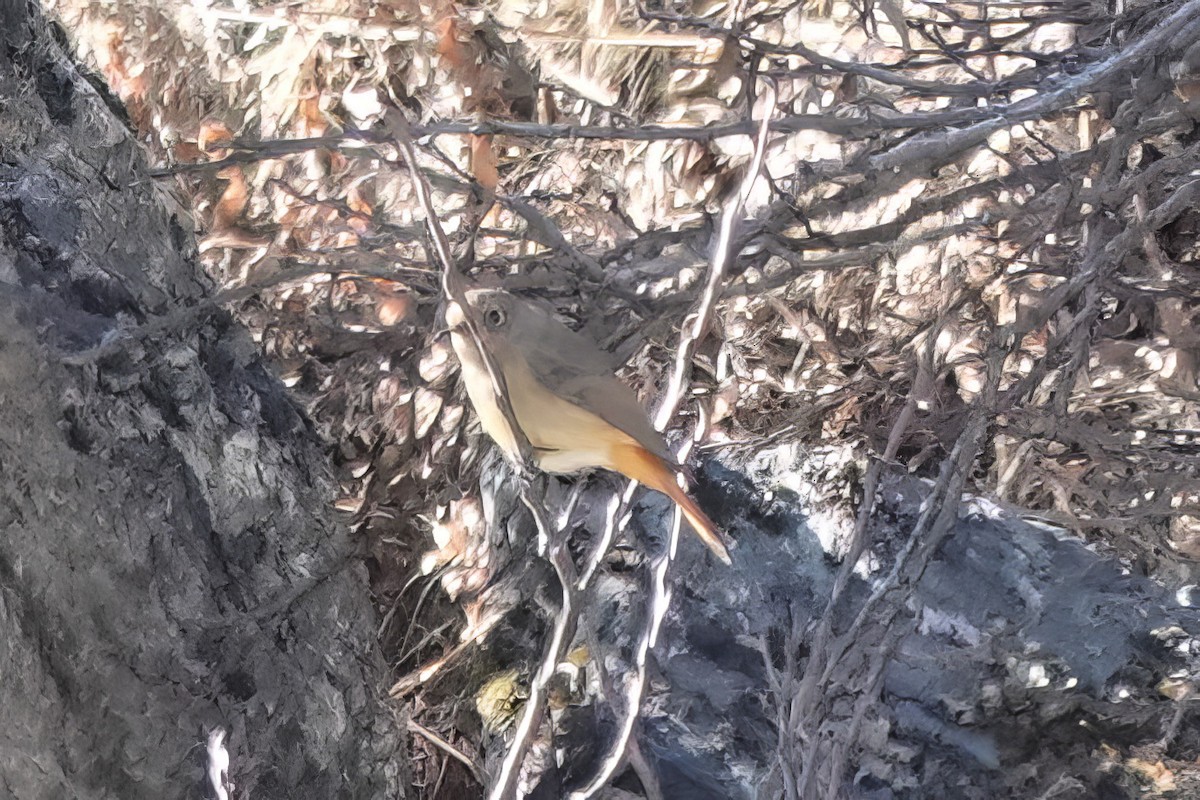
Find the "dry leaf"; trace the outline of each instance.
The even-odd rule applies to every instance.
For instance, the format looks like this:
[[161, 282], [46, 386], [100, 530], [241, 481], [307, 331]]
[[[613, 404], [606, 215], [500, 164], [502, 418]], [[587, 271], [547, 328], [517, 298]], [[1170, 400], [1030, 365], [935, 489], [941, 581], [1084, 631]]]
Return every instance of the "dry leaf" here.
[[107, 81], [114, 92], [127, 106], [131, 119], [139, 131], [148, 131], [150, 122], [146, 100], [147, 82], [144, 72], [145, 62], [136, 62], [131, 68], [126, 57], [127, 48], [125, 44], [123, 32], [114, 27], [110, 29], [104, 50], [100, 55], [101, 67]]
[[216, 231], [204, 237], [198, 244], [198, 252], [204, 253], [214, 249], [223, 249], [244, 250], [270, 247], [271, 241], [270, 237], [253, 234], [237, 228], [232, 228], [224, 231]]
[[364, 234], [370, 229], [374, 212], [374, 208], [367, 195], [371, 188], [365, 181], [359, 181], [350, 187], [346, 199], [346, 204], [354, 213], [347, 221], [347, 225], [357, 233]]
[[415, 435], [417, 439], [421, 439], [427, 434], [443, 404], [443, 396], [439, 393], [420, 386], [416, 391], [414, 400], [415, 412]]
[[319, 93], [315, 91], [310, 91], [298, 102], [296, 130], [299, 137], [321, 137], [329, 130], [329, 122], [321, 106], [321, 98]]
[[407, 318], [413, 306], [411, 298], [407, 293], [395, 293], [380, 297], [376, 304], [376, 317], [382, 325], [390, 327], [395, 325]]
[[471, 171], [476, 180], [486, 189], [493, 193], [497, 188], [499, 183], [499, 176], [497, 166], [497, 159], [493, 145], [493, 137], [489, 135], [470, 135]]
[[435, 25], [435, 32], [437, 36], [437, 42], [435, 50], [451, 71], [462, 71], [474, 66], [475, 56], [470, 47], [466, 42], [470, 41], [469, 34], [463, 37], [455, 19], [450, 16]]
[[430, 384], [435, 384], [446, 376], [455, 362], [451, 358], [451, 347], [443, 340], [434, 341], [427, 353], [421, 358], [418, 364], [418, 373], [423, 380]]
[[241, 218], [248, 202], [248, 186], [242, 169], [237, 166], [229, 166], [218, 172], [217, 177], [227, 181], [226, 187], [214, 209], [211, 228], [214, 232], [221, 231], [234, 227], [236, 222]]
[[1130, 758], [1125, 763], [1128, 768], [1135, 772], [1143, 779], [1152, 782], [1156, 791], [1163, 792], [1173, 791], [1176, 787], [1174, 773], [1164, 765], [1161, 760], [1152, 763], [1147, 760], [1136, 758]]
[[225, 147], [233, 140], [233, 133], [222, 121], [209, 118], [201, 123], [197, 137], [197, 146], [200, 151], [211, 154], [215, 158], [224, 157]]
[[520, 686], [519, 681], [520, 676], [517, 670], [507, 670], [494, 676], [484, 684], [476, 695], [476, 708], [485, 729], [494, 734], [501, 732], [511, 726], [523, 706], [523, 701], [528, 695], [527, 691]]

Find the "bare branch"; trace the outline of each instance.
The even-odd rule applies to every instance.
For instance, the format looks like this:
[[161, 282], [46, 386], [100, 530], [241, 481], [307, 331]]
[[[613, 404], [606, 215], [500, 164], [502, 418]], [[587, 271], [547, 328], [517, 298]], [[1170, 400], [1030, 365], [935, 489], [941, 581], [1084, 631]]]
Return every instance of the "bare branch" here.
[[478, 783], [485, 785], [483, 770], [475, 760], [441, 736], [410, 718], [407, 722], [407, 727], [409, 731], [422, 737], [464, 765]]
[[[732, 248], [737, 223], [740, 219], [747, 199], [758, 177], [766, 147], [771, 113], [775, 106], [776, 90], [773, 83], [768, 82], [766, 113], [759, 127], [753, 158], [737, 194], [731, 198], [724, 211], [714, 249], [704, 293], [690, 323], [684, 323], [676, 353], [676, 367], [667, 391], [656, 415], [655, 426], [659, 431], [665, 430], [682, 403], [696, 346], [707, 331], [718, 297], [722, 277], [734, 256]], [[616, 741], [604, 759], [598, 772], [585, 787], [571, 795], [572, 800], [589, 800], [608, 783], [623, 759], [638, 718], [647, 677], [647, 660], [649, 652], [655, 645], [659, 631], [670, 605], [671, 592], [668, 583], [668, 576], [675, 557], [682, 521], [681, 509], [676, 505], [667, 549], [654, 562], [647, 623], [638, 642], [634, 674], [629, 678], [626, 691], [625, 712]], [[684, 449], [700, 437], [694, 435]], [[686, 460], [686, 452], [681, 454], [681, 460]]]

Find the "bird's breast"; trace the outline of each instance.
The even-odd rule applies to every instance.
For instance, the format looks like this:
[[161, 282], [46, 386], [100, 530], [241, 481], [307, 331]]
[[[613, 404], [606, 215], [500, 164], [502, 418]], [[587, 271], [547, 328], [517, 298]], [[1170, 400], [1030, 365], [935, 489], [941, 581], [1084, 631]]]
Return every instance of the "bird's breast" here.
[[469, 332], [460, 327], [451, 330], [452, 343], [460, 362], [463, 380], [470, 400], [479, 418], [483, 430], [513, 459], [519, 458], [520, 449], [496, 397], [491, 376]]
[[556, 394], [538, 380], [523, 359], [518, 365], [504, 365], [511, 401], [518, 423], [535, 451], [539, 468], [554, 473], [569, 473], [592, 468], [613, 469], [613, 454], [615, 445], [631, 441], [630, 437], [597, 415]]
[[[558, 395], [538, 380], [521, 351], [499, 342], [488, 352], [502, 374], [509, 402], [518, 425], [532, 448], [538, 467], [547, 472], [569, 473], [592, 468], [615, 469], [614, 455], [619, 445], [637, 444], [630, 436], [595, 414]], [[451, 333], [453, 346], [459, 358], [467, 391], [485, 432], [512, 457], [519, 457], [519, 447], [496, 397], [491, 377], [471, 335], [464, 330], [454, 329]]]

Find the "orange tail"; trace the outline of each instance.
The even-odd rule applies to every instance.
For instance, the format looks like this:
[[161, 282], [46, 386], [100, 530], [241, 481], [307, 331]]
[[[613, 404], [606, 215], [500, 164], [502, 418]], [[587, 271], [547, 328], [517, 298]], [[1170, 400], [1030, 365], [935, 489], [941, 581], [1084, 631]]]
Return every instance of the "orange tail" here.
[[613, 447], [613, 458], [617, 471], [634, 480], [667, 496], [678, 505], [681, 511], [699, 537], [719, 559], [729, 566], [732, 562], [722, 536], [717, 527], [691, 498], [677, 484], [674, 471], [657, 456], [640, 446], [628, 444], [619, 444]]

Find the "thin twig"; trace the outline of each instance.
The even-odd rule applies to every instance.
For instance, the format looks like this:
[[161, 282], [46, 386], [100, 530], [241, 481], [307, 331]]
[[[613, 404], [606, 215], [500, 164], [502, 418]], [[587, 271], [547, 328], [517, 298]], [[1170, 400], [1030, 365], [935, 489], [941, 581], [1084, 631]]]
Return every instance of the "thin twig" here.
[[418, 687], [426, 685], [443, 671], [445, 667], [452, 663], [469, 649], [483, 640], [492, 631], [494, 626], [489, 626], [476, 631], [467, 639], [459, 642], [442, 655], [430, 662], [404, 676], [395, 682], [389, 690], [389, 697], [396, 699], [402, 698]]
[[576, 570], [562, 531], [554, 535], [545, 508], [545, 498], [540, 492], [535, 496], [529, 470], [531, 446], [517, 422], [505, 385], [504, 377], [491, 352], [484, 345], [465, 298], [465, 282], [455, 266], [448, 239], [440, 225], [422, 174], [417, 166], [417, 157], [407, 121], [397, 110], [388, 114], [389, 123], [410, 170], [415, 192], [424, 211], [434, 251], [442, 267], [442, 287], [448, 301], [457, 302], [464, 311], [464, 323], [489, 374], [497, 404], [519, 447], [520, 497], [533, 516], [540, 540], [548, 542], [548, 557], [557, 572], [562, 592], [562, 603], [541, 663], [531, 682], [529, 694], [511, 744], [489, 796], [490, 800], [508, 800], [516, 795], [521, 768], [544, 717], [547, 687], [575, 634], [579, 612], [575, 594]]
[[609, 549], [616, 534], [624, 529], [625, 516], [639, 483], [630, 480], [625, 482], [625, 488], [620, 493], [614, 493], [607, 507], [604, 530], [590, 552], [576, 587], [581, 591], [586, 589]]
[[387, 116], [387, 121], [394, 133], [393, 139], [405, 157], [415, 191], [426, 218], [426, 223], [434, 251], [442, 268], [442, 288], [447, 300], [457, 303], [463, 310], [464, 326], [473, 341], [492, 383], [493, 394], [517, 446], [521, 463], [516, 466], [523, 471], [528, 471], [532, 449], [522, 429], [516, 422], [517, 418], [511, 404], [503, 374], [489, 349], [483, 346], [483, 341], [474, 319], [467, 311], [470, 307], [465, 298], [466, 284], [456, 266], [449, 241], [441, 226], [424, 177], [418, 167], [416, 151], [407, 121], [399, 111], [392, 109]]
[[[623, 713], [621, 709], [616, 708], [617, 690], [610, 673], [605, 664], [601, 642], [595, 626], [589, 618], [584, 617], [584, 634], [588, 649], [592, 655], [591, 660], [598, 679], [600, 698], [613, 706], [617, 714]], [[629, 764], [641, 782], [647, 800], [665, 800], [657, 773], [641, 748], [637, 736], [631, 736], [627, 749], [627, 756]]]
[[515, 796], [521, 767], [543, 720], [547, 688], [574, 637], [578, 621], [579, 607], [574, 588], [577, 577], [563, 530], [553, 531], [546, 516], [543, 497], [532, 497], [530, 490], [532, 483], [525, 482], [520, 497], [533, 516], [541, 538], [549, 542], [548, 557], [555, 569], [561, 586], [562, 602], [546, 651], [538, 670], [531, 681], [529, 693], [511, 745], [503, 760], [499, 776], [489, 795], [489, 800], [506, 800]]
[[770, 126], [770, 118], [775, 106], [776, 90], [773, 82], [768, 81], [766, 112], [759, 126], [753, 158], [733, 203], [727, 205], [723, 212], [714, 249], [712, 264], [701, 301], [693, 317], [690, 329], [685, 325], [685, 332], [676, 355], [675, 369], [665, 397], [656, 415], [655, 424], [658, 430], [663, 431], [682, 403], [684, 383], [690, 375], [690, 367], [696, 347], [707, 331], [718, 298], [721, 281], [734, 257], [732, 246], [736, 227], [741, 218], [746, 202], [762, 168]]
[[[857, 698], [851, 728], [828, 757], [818, 759], [818, 750], [825, 741], [819, 735], [814, 703], [816, 698], [827, 697], [835, 669], [844, 672], [842, 658], [860, 638], [860, 634], [868, 620], [888, 630], [892, 619], [904, 600], [891, 603], [887, 612], [873, 614], [874, 608], [894, 590], [904, 587], [909, 591], [919, 580], [929, 560], [953, 527], [965, 483], [979, 450], [980, 440], [995, 412], [1004, 356], [1012, 350], [994, 346], [986, 361], [988, 380], [985, 390], [972, 410], [970, 418], [947, 459], [919, 518], [888, 576], [862, 605], [849, 629], [817, 657], [815, 652], [807, 668], [802, 692], [806, 692], [810, 706], [800, 712], [806, 716], [797, 720], [799, 728], [808, 730], [808, 743], [804, 750], [799, 790], [802, 797], [809, 797], [818, 769], [828, 769], [827, 794], [840, 785], [841, 763], [860, 723], [868, 705], [873, 702], [882, 667], [878, 665]], [[871, 649], [877, 658], [886, 647], [877, 645]], [[900, 637], [893, 637], [890, 641], [894, 644]]]
[[407, 729], [411, 732], [421, 736], [432, 744], [463, 764], [480, 785], [485, 785], [485, 777], [482, 768], [476, 761], [436, 733], [410, 718], [407, 722]]
[[265, 289], [281, 286], [317, 275], [330, 275], [337, 273], [345, 277], [364, 277], [399, 283], [401, 273], [427, 278], [430, 274], [427, 270], [396, 265], [386, 268], [360, 266], [351, 268], [301, 262], [281, 261], [287, 266], [272, 272], [260, 270], [253, 279], [233, 288], [223, 290], [201, 299], [193, 305], [174, 309], [167, 313], [150, 319], [139, 325], [126, 328], [115, 328], [106, 333], [100, 345], [60, 356], [62, 363], [70, 365], [88, 364], [119, 351], [133, 343], [146, 340], [166, 331], [188, 328], [225, 307], [249, 299]]
[[570, 800], [588, 800], [606, 786], [622, 762], [636, 722], [640, 717], [641, 701], [647, 678], [648, 654], [655, 644], [662, 623], [670, 606], [671, 592], [667, 578], [677, 547], [682, 520], [681, 512], [676, 505], [667, 547], [654, 566], [647, 624], [639, 639], [635, 657], [635, 670], [627, 681], [625, 702], [626, 712], [621, 722], [616, 741], [604, 758], [598, 771], [586, 786], [570, 794]]
[[[759, 126], [752, 121], [702, 125], [599, 126], [566, 123], [548, 124], [528, 122], [490, 120], [486, 121], [446, 121], [409, 125], [408, 134], [415, 140], [430, 136], [448, 135], [509, 136], [538, 139], [625, 141], [686, 141], [710, 143], [719, 139], [755, 135]], [[770, 121], [770, 130], [775, 133], [795, 133], [812, 130], [840, 136], [877, 135], [879, 130], [940, 129], [995, 118], [996, 112], [971, 108], [906, 114], [863, 114], [840, 116], [829, 114], [800, 114], [783, 116]], [[224, 158], [210, 161], [182, 163], [146, 172], [151, 177], [164, 177], [196, 171], [215, 171], [227, 166], [308, 153], [312, 150], [329, 149], [345, 150], [352, 153], [374, 145], [395, 143], [388, 134], [371, 130], [345, 129], [342, 133], [320, 137], [256, 140], [235, 139], [221, 147], [234, 152]]]
[[[766, 111], [760, 123], [753, 158], [737, 194], [725, 208], [714, 249], [704, 293], [690, 323], [682, 326], [680, 343], [676, 351], [676, 366], [669, 386], [655, 419], [656, 430], [664, 431], [682, 404], [690, 374], [690, 364], [698, 343], [707, 331], [715, 308], [722, 277], [733, 258], [732, 248], [736, 226], [762, 167], [770, 125], [770, 118], [775, 106], [776, 90], [773, 82], [768, 82]], [[624, 759], [636, 722], [640, 717], [641, 702], [647, 679], [648, 654], [653, 648], [670, 605], [671, 593], [668, 578], [676, 553], [682, 521], [680, 510], [676, 505], [667, 547], [653, 564], [647, 621], [638, 642], [634, 673], [627, 681], [625, 711], [616, 740], [601, 763], [599, 770], [585, 786], [571, 795], [571, 800], [590, 800], [606, 785]], [[687, 452], [699, 437], [694, 435], [685, 444], [680, 458], [685, 461]]]
[[199, 17], [206, 22], [262, 25], [268, 28], [294, 28], [306, 34], [311, 34], [344, 37], [356, 37], [369, 40], [385, 40], [399, 42], [415, 42], [421, 39], [423, 31], [419, 26], [402, 27], [395, 24], [371, 25], [354, 16], [305, 9], [301, 6], [289, 5], [276, 9], [266, 8], [254, 11], [217, 8], [205, 4], [196, 6]]
[[983, 143], [991, 134], [1026, 120], [1040, 119], [1063, 110], [1145, 58], [1170, 51], [1172, 41], [1194, 41], [1200, 30], [1200, 0], [1190, 0], [1132, 44], [1119, 50], [1110, 58], [1092, 65], [1076, 75], [1065, 78], [1059, 86], [993, 112], [992, 118], [958, 128], [914, 137], [890, 150], [867, 158], [867, 166], [874, 171], [900, 171], [917, 163], [938, 165], [948, 163], [965, 150]]

